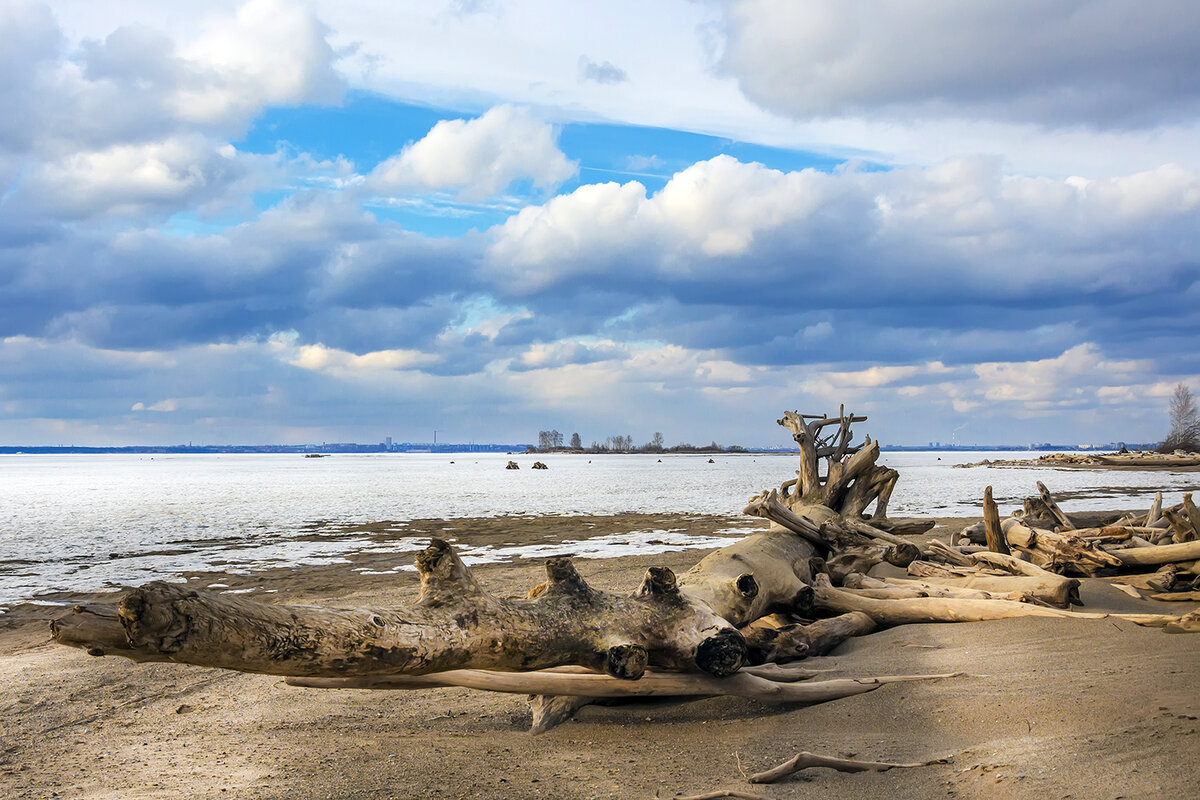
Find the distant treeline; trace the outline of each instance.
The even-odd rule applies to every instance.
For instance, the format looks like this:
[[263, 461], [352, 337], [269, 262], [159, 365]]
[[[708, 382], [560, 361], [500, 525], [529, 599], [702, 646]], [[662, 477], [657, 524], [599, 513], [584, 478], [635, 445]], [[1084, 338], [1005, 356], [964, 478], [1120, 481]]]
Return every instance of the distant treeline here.
[[707, 445], [696, 446], [689, 443], [682, 443], [666, 447], [662, 432], [655, 432], [650, 441], [641, 445], [634, 445], [632, 435], [615, 435], [607, 437], [603, 442], [593, 441], [588, 447], [584, 447], [579, 433], [573, 433], [568, 444], [564, 444], [564, 435], [557, 430], [539, 431], [539, 443], [537, 447], [531, 447], [525, 452], [532, 453], [567, 452], [588, 453], [630, 453], [645, 454], [668, 453], [746, 453], [747, 449], [739, 445], [723, 446], [714, 441]]
[[320, 453], [404, 453], [408, 452], [427, 453], [505, 453], [522, 452], [531, 446], [525, 443], [516, 444], [392, 443], [369, 444], [347, 443], [324, 443], [296, 445], [179, 445], [96, 446], [0, 446], [0, 454], [184, 454], [293, 453], [301, 454]]

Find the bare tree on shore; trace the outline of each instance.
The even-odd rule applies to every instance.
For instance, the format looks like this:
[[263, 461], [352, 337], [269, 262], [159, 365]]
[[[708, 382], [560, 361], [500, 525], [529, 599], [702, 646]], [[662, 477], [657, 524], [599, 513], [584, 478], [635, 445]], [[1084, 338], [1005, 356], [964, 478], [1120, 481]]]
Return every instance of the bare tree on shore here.
[[538, 449], [543, 450], [561, 449], [563, 445], [563, 435], [555, 429], [547, 431], [539, 431], [539, 442]]
[[1169, 406], [1169, 416], [1171, 424], [1170, 432], [1159, 449], [1164, 452], [1173, 452], [1177, 450], [1184, 450], [1193, 452], [1200, 451], [1200, 414], [1190, 388], [1181, 381], [1175, 388]]

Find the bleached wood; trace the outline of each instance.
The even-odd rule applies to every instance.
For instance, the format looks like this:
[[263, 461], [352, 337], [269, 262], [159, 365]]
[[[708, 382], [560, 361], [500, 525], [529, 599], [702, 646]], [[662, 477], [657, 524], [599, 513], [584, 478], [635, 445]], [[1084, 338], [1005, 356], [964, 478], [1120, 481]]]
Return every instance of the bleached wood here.
[[921, 598], [902, 600], [878, 600], [860, 597], [837, 589], [814, 586], [814, 603], [817, 607], [841, 613], [860, 611], [871, 617], [882, 627], [920, 623], [982, 621], [1033, 616], [1081, 619], [1120, 619], [1149, 627], [1159, 627], [1178, 622], [1180, 618], [1173, 615], [1151, 614], [1109, 614], [1068, 611], [1006, 600], [978, 600], [946, 598]]
[[1162, 545], [1151, 547], [1133, 548], [1118, 550], [1111, 553], [1126, 567], [1137, 567], [1156, 566], [1171, 563], [1188, 562], [1200, 559], [1200, 541], [1192, 541], [1183, 543]]
[[1154, 525], [1161, 517], [1162, 502], [1163, 500], [1161, 491], [1157, 491], [1154, 498], [1145, 520], [1144, 525], [1148, 527]]
[[948, 759], [938, 759], [924, 762], [904, 763], [864, 761], [821, 756], [807, 751], [803, 751], [787, 761], [771, 769], [750, 776], [749, 781], [757, 784], [774, 782], [805, 769], [817, 767], [829, 768], [841, 772], [853, 773], [864, 772], [882, 772], [897, 768], [916, 768], [942, 763], [947, 763]]
[[1099, 569], [1120, 567], [1122, 563], [1120, 559], [1079, 537], [1068, 533], [1057, 533], [1033, 528], [1014, 518], [1009, 518], [1001, 524], [1009, 546], [1029, 553], [1035, 562], [1054, 571], [1070, 569], [1086, 575], [1094, 575]]
[[986, 542], [989, 550], [996, 553], [1007, 555], [1011, 552], [1002, 530], [997, 506], [993, 498], [992, 485], [985, 488], [983, 498], [983, 514]]
[[1041, 500], [1054, 519], [1062, 526], [1064, 530], [1072, 530], [1076, 527], [1074, 524], [1061, 509], [1054, 500], [1050, 492], [1043, 482], [1039, 481], [1036, 484]]
[[1151, 599], [1162, 601], [1181, 602], [1187, 602], [1200, 601], [1200, 591], [1185, 591], [1181, 592], [1174, 592], [1158, 593], [1151, 595]]
[[[381, 674], [423, 674], [461, 668], [535, 669], [575, 663], [625, 678], [637, 678], [648, 664], [722, 674], [734, 673], [744, 662], [745, 642], [735, 628], [706, 605], [680, 594], [672, 571], [653, 567], [634, 595], [615, 595], [590, 588], [566, 558], [547, 561], [548, 587], [536, 599], [501, 600], [483, 591], [449, 544], [435, 539], [417, 558], [422, 590], [414, 606], [401, 609], [333, 609], [276, 605], [158, 582], [127, 592], [117, 605], [115, 618], [86, 613], [70, 614], [54, 622], [53, 633], [58, 642], [146, 661], [170, 661], [277, 675], [338, 676]], [[114, 647], [122, 628], [125, 645]]]
[[625, 681], [598, 674], [565, 673], [548, 671], [519, 672], [500, 672], [484, 670], [454, 670], [426, 675], [372, 675], [338, 678], [314, 677], [287, 677], [286, 684], [299, 687], [333, 689], [409, 690], [453, 686], [508, 693], [601, 698], [738, 696], [773, 702], [808, 705], [872, 691], [890, 683], [951, 678], [961, 673], [879, 676], [862, 678], [814, 680], [801, 682], [776, 681], [746, 673], [719, 678], [702, 675], [648, 671], [637, 681]]

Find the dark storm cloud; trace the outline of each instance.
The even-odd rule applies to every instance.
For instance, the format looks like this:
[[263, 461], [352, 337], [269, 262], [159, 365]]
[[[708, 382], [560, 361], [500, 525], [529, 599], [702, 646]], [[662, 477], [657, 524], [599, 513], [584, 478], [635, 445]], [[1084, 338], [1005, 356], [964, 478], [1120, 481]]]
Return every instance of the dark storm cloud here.
[[[63, 232], [59, 240], [0, 250], [0, 305], [11, 310], [0, 327], [2, 334], [67, 337], [104, 347], [154, 348], [209, 341], [225, 341], [292, 328], [314, 336], [328, 335], [327, 343], [360, 351], [427, 342], [458, 312], [454, 306], [434, 299], [461, 290], [472, 265], [473, 247], [461, 241], [452, 247], [367, 220], [358, 210], [320, 200], [287, 203], [252, 222], [209, 236], [169, 236], [153, 231], [130, 232], [114, 237]], [[334, 327], [330, 322], [340, 317], [343, 324], [358, 310], [392, 310], [391, 321], [373, 332], [366, 320]]]

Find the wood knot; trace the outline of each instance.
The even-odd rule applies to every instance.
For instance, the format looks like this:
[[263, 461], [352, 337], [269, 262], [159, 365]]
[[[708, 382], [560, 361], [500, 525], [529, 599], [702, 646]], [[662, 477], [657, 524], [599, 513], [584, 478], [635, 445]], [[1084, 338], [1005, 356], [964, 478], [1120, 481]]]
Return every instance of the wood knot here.
[[696, 667], [716, 677], [726, 677], [739, 671], [746, 661], [747, 653], [747, 644], [743, 635], [731, 627], [719, 631], [713, 636], [706, 639], [697, 646], [695, 658]]
[[752, 573], [743, 573], [736, 578], [733, 582], [735, 588], [739, 595], [745, 599], [750, 600], [754, 599], [759, 593], [759, 585]]
[[548, 581], [547, 593], [567, 594], [582, 598], [590, 597], [591, 592], [586, 582], [577, 570], [569, 558], [554, 558], [546, 561], [545, 565]]
[[199, 597], [195, 591], [183, 591], [178, 587], [160, 582], [152, 582], [140, 588], [132, 590], [122, 598], [117, 607], [117, 614], [130, 644], [136, 647], [151, 643], [154, 648], [164, 653], [178, 652], [183, 646], [188, 636], [191, 620], [188, 610], [189, 602]]
[[670, 568], [663, 566], [649, 568], [637, 592], [638, 597], [657, 597], [661, 598], [678, 596], [679, 593], [675, 574]]
[[126, 624], [139, 621], [145, 612], [147, 603], [144, 592], [140, 589], [135, 589], [128, 593], [120, 602], [118, 608], [119, 619]]
[[808, 616], [813, 609], [815, 598], [815, 592], [811, 586], [805, 585], [795, 593], [791, 601], [791, 611], [802, 616]]
[[621, 644], [609, 648], [606, 653], [604, 669], [607, 674], [619, 679], [634, 680], [641, 678], [648, 664], [648, 652], [643, 646], [636, 644]]
[[443, 564], [445, 557], [453, 552], [448, 542], [438, 538], [432, 538], [429, 545], [415, 557], [415, 565], [419, 573], [423, 576], [427, 575], [444, 578], [448, 577], [452, 564], [448, 570]]
[[907, 542], [903, 542], [892, 545], [886, 549], [884, 556], [884, 560], [893, 565], [899, 567], [906, 567], [921, 556], [920, 551], [915, 544]]

